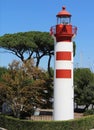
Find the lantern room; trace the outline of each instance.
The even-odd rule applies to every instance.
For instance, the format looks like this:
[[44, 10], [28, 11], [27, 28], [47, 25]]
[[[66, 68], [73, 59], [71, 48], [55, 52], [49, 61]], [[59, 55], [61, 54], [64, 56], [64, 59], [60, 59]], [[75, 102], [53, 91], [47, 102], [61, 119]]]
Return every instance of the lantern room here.
[[66, 7], [62, 7], [62, 11], [61, 11], [56, 15], [57, 19], [57, 24], [70, 24], [71, 22], [71, 15], [67, 10], [66, 12]]
[[50, 34], [56, 37], [56, 40], [57, 42], [62, 41], [72, 41], [72, 38], [76, 35], [77, 29], [77, 27], [73, 26], [72, 27], [71, 21], [71, 17], [72, 15], [65, 9], [67, 8], [63, 6], [62, 8], [62, 12], [61, 10], [56, 16], [57, 18], [57, 23], [54, 27], [53, 25], [50, 30]]

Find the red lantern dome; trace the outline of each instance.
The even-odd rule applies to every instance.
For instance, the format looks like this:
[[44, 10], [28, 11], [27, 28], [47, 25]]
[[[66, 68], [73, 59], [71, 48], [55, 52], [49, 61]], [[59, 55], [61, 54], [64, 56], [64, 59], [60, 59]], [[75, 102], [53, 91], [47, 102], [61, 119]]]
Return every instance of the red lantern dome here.
[[55, 16], [60, 17], [71, 17], [71, 15], [67, 10], [66, 12], [66, 7], [62, 7], [62, 11], [61, 11]]

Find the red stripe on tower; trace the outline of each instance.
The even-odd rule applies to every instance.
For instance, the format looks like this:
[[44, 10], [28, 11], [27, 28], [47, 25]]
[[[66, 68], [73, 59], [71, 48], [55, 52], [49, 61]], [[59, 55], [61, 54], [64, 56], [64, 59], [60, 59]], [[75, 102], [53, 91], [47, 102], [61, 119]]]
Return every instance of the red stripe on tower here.
[[56, 53], [56, 60], [71, 60], [72, 59], [71, 56], [71, 52], [63, 51], [59, 52], [61, 51], [57, 52]]
[[56, 72], [56, 78], [71, 78], [71, 70], [69, 69], [57, 69]]

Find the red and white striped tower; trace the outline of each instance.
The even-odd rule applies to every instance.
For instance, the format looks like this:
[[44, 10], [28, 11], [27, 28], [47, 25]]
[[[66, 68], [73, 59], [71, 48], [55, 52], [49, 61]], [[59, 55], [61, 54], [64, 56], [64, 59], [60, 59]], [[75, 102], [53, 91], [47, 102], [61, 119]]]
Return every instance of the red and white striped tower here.
[[55, 45], [55, 60], [54, 77], [54, 120], [66, 120], [73, 119], [74, 117], [74, 100], [73, 102], [74, 96], [73, 79], [73, 44], [72, 40], [75, 34], [76, 34], [77, 28], [71, 25], [71, 14], [68, 12], [67, 12], [65, 7], [63, 7], [61, 12], [60, 12], [56, 15], [57, 17], [57, 25], [52, 27], [51, 28], [51, 33], [54, 39]]

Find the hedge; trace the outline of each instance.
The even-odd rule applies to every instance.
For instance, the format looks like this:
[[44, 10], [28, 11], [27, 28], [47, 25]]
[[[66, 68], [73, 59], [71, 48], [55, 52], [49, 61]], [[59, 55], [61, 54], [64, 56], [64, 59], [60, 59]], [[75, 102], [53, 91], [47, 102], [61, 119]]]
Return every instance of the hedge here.
[[94, 128], [94, 115], [85, 117], [78, 119], [66, 121], [36, 121], [22, 120], [15, 118], [2, 115], [0, 115], [0, 127], [3, 127], [7, 129], [8, 130], [89, 130], [93, 128]]

